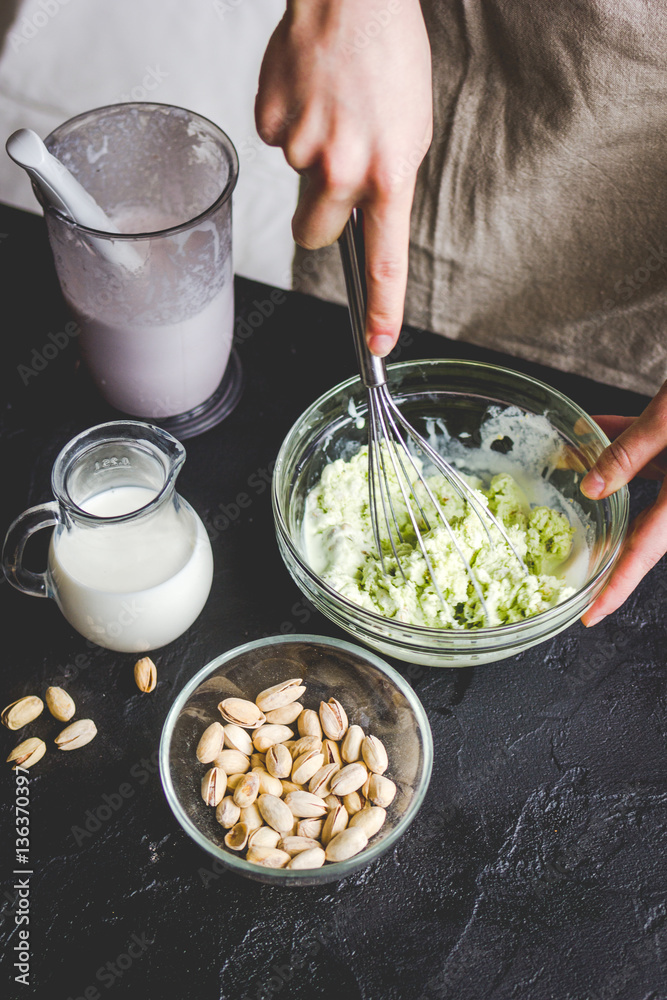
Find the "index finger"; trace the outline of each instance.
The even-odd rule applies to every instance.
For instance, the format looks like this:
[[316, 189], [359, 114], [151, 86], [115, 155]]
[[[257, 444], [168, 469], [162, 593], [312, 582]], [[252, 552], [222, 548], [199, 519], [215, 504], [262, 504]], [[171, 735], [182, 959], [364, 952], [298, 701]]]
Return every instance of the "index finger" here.
[[398, 338], [402, 324], [408, 272], [408, 256], [412, 199], [412, 191], [403, 191], [394, 196], [367, 202], [362, 205], [364, 213], [364, 237], [366, 260], [367, 306], [366, 323], [366, 337], [369, 348], [374, 355], [383, 357], [390, 353]]
[[581, 483], [581, 489], [584, 494], [592, 498], [601, 498], [607, 496], [626, 484], [667, 446], [667, 383], [665, 383], [654, 398], [639, 417], [630, 424], [603, 452]]

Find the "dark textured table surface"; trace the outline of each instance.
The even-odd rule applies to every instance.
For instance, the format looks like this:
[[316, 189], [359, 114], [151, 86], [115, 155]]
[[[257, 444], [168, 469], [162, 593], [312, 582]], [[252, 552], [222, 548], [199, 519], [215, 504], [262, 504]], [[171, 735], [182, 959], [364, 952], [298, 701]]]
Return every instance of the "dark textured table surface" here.
[[[590, 631], [578, 623], [552, 641], [494, 665], [444, 671], [393, 663], [413, 684], [429, 715], [435, 746], [434, 772], [427, 798], [414, 825], [388, 856], [341, 884], [281, 891], [224, 873], [181, 832], [163, 797], [155, 762], [162, 722], [179, 689], [212, 656], [254, 638], [293, 630], [345, 637], [305, 604], [278, 556], [267, 489], [259, 488], [292, 421], [317, 395], [355, 370], [345, 311], [295, 294], [273, 295], [267, 286], [237, 281], [237, 316], [266, 313], [256, 328], [240, 323], [237, 341], [246, 377], [243, 399], [227, 422], [187, 443], [188, 457], [177, 486], [209, 524], [215, 560], [213, 589], [203, 614], [186, 635], [156, 654], [160, 682], [152, 695], [139, 694], [132, 680], [133, 658], [87, 644], [62, 618], [55, 605], [0, 586], [3, 643], [2, 704], [58, 683], [73, 693], [81, 714], [95, 718], [100, 736], [82, 752], [47, 755], [30, 773], [30, 986], [15, 983], [16, 912], [14, 778], [7, 766], [0, 809], [2, 870], [0, 995], [61, 999], [87, 997], [178, 998], [396, 1000], [544, 1000], [656, 1000], [667, 996], [666, 862], [667, 784], [665, 771], [667, 566], [663, 559], [620, 610]], [[37, 370], [44, 349], [67, 324], [40, 218], [3, 208], [0, 212], [0, 272], [3, 282], [2, 532], [25, 507], [50, 499], [50, 468], [63, 443], [108, 415], [75, 371], [75, 340]], [[400, 358], [455, 356], [494, 360], [537, 375], [565, 392], [590, 412], [638, 413], [644, 398], [416, 331], [404, 332]], [[637, 482], [631, 487], [633, 515], [655, 496], [655, 484]], [[45, 714], [28, 729], [50, 741], [59, 725]], [[225, 517], [239, 491], [251, 494], [253, 503], [236, 517]], [[5, 756], [16, 741], [5, 729], [0, 736]], [[36, 545], [33, 564], [44, 557]]]

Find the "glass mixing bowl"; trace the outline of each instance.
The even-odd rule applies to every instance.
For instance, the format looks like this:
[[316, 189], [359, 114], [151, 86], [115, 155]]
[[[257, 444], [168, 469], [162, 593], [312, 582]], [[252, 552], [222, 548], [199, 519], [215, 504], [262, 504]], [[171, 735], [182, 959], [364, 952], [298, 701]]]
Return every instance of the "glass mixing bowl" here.
[[[311, 569], [305, 555], [301, 531], [306, 496], [319, 480], [324, 465], [339, 458], [349, 458], [366, 440], [366, 390], [357, 376], [328, 391], [301, 415], [285, 438], [274, 468], [272, 494], [278, 545], [287, 568], [306, 597], [333, 622], [365, 644], [386, 655], [422, 665], [456, 667], [492, 662], [518, 653], [559, 633], [582, 615], [605, 586], [624, 539], [628, 521], [629, 496], [625, 487], [603, 501], [588, 500], [578, 488], [582, 478], [610, 441], [590, 416], [563, 394], [532, 377], [492, 365], [460, 360], [422, 360], [388, 366], [388, 387], [407, 419], [427, 438], [438, 425], [463, 460], [457, 463], [465, 472], [465, 453], [473, 454], [485, 436], [485, 426], [491, 420], [501, 424], [498, 414], [514, 415], [514, 426], [519, 428], [522, 415], [536, 415], [544, 433], [537, 449], [541, 467], [534, 474], [554, 486], [565, 502], [576, 504], [586, 527], [588, 554], [585, 581], [577, 592], [553, 608], [519, 622], [474, 630], [445, 630], [407, 624], [365, 610], [337, 593]], [[517, 435], [499, 434], [489, 473], [503, 471], [503, 461], [523, 460], [526, 466], [535, 466], [535, 457]]]
[[[160, 746], [160, 774], [167, 800], [178, 822], [194, 841], [224, 866], [244, 876], [267, 883], [289, 886], [320, 884], [339, 880], [362, 868], [393, 847], [414, 819], [428, 789], [432, 769], [433, 747], [431, 731], [423, 706], [409, 684], [382, 659], [348, 642], [314, 635], [293, 635], [256, 640], [218, 656], [199, 671], [179, 694], [164, 723]], [[344, 862], [326, 863], [322, 868], [307, 870], [269, 869], [254, 864], [223, 846], [225, 831], [215, 820], [215, 809], [205, 806], [200, 793], [200, 781], [209, 766], [198, 763], [195, 751], [202, 732], [212, 721], [222, 721], [217, 705], [225, 697], [244, 697], [253, 700], [261, 690], [296, 676], [302, 677], [307, 689], [301, 700], [305, 707], [317, 709], [319, 702], [336, 696], [347, 712], [350, 725], [359, 724], [367, 734], [376, 735], [385, 745], [390, 763], [386, 773], [397, 784], [397, 793], [387, 812], [385, 823], [363, 851]]]

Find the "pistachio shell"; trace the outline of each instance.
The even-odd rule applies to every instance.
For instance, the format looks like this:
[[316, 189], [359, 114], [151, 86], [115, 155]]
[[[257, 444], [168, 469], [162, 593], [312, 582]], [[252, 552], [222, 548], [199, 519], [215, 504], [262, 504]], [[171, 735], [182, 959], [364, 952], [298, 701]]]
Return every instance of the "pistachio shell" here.
[[305, 709], [298, 718], [297, 726], [300, 736], [315, 736], [322, 740], [322, 729], [318, 715], [314, 710], [309, 709]]
[[257, 805], [260, 813], [264, 820], [268, 825], [282, 834], [287, 834], [292, 829], [294, 821], [294, 816], [287, 804], [281, 799], [276, 796], [264, 794], [259, 796]]
[[348, 815], [344, 806], [340, 805], [331, 810], [328, 814], [324, 823], [321, 837], [322, 842], [325, 846], [329, 843], [331, 839], [347, 827], [348, 823]]
[[248, 839], [248, 847], [263, 847], [276, 848], [281, 838], [281, 833], [266, 825], [264, 825], [251, 833]]
[[351, 725], [346, 733], [341, 746], [341, 756], [346, 763], [352, 763], [361, 759], [361, 753], [362, 743], [365, 737], [363, 729], [357, 725]]
[[39, 697], [30, 695], [23, 697], [7, 706], [2, 712], [0, 718], [3, 724], [9, 729], [13, 731], [21, 728], [39, 716], [42, 712], [44, 707], [44, 703]]
[[382, 775], [388, 766], [388, 759], [386, 750], [383, 743], [376, 736], [366, 736], [361, 745], [361, 752], [364, 761], [370, 772]]
[[14, 762], [13, 771], [20, 767], [25, 769], [29, 768], [43, 757], [46, 751], [46, 745], [44, 741], [35, 737], [31, 737], [23, 741], [12, 750], [6, 759], [7, 762]]
[[80, 748], [92, 741], [97, 733], [95, 723], [89, 719], [82, 719], [72, 723], [58, 734], [54, 741], [60, 749], [66, 751]]
[[363, 830], [357, 827], [349, 827], [332, 838], [327, 845], [326, 850], [326, 860], [334, 862], [338, 862], [343, 861], [357, 854], [367, 846], [368, 840]]
[[201, 786], [201, 794], [206, 805], [210, 806], [217, 807], [222, 800], [226, 789], [227, 776], [219, 767], [213, 767], [207, 771], [202, 779]]
[[359, 790], [343, 796], [343, 802], [349, 814], [352, 815], [360, 811], [365, 806], [366, 800], [364, 795]]
[[241, 808], [246, 808], [253, 804], [259, 792], [260, 779], [256, 772], [252, 772], [245, 774], [234, 790], [233, 797], [234, 802]]
[[367, 768], [359, 761], [346, 765], [333, 776], [330, 782], [330, 789], [333, 794], [340, 796], [344, 796], [356, 791], [362, 787], [368, 776]]
[[295, 817], [299, 818], [320, 817], [326, 812], [326, 807], [323, 800], [317, 796], [305, 791], [297, 791], [288, 793], [284, 801]]
[[308, 787], [308, 791], [323, 798], [330, 794], [330, 782], [333, 776], [338, 772], [339, 768], [337, 764], [330, 763], [322, 766], [311, 778]]
[[322, 746], [322, 751], [324, 755], [326, 763], [336, 763], [339, 767], [343, 767], [343, 762], [338, 745], [335, 741], [328, 739], [324, 739]]
[[301, 852], [293, 856], [287, 866], [288, 869], [295, 870], [303, 870], [314, 869], [322, 867], [326, 859], [325, 851], [318, 845], [309, 850]]
[[250, 770], [250, 760], [248, 756], [237, 750], [227, 749], [222, 749], [215, 758], [215, 765], [221, 767], [228, 775], [240, 773], [245, 773]]
[[303, 754], [311, 751], [322, 752], [322, 742], [320, 738], [316, 736], [306, 736], [292, 742], [292, 746], [289, 748], [292, 758], [295, 759]]
[[322, 754], [314, 751], [310, 751], [301, 755], [294, 760], [291, 777], [294, 782], [298, 784], [306, 784], [313, 776], [324, 765], [324, 758]]
[[267, 723], [289, 725], [295, 722], [303, 710], [303, 705], [297, 701], [277, 709], [271, 710], [265, 713]]
[[226, 722], [238, 725], [245, 728], [254, 729], [265, 723], [265, 717], [262, 711], [253, 702], [243, 699], [233, 697], [222, 700], [218, 705], [218, 709]]
[[296, 836], [317, 840], [321, 837], [321, 835], [324, 823], [323, 819], [309, 818], [298, 820]]
[[266, 768], [271, 775], [278, 779], [287, 778], [290, 776], [292, 768], [292, 757], [289, 750], [282, 743], [277, 743], [270, 747], [266, 753]]
[[257, 751], [262, 752], [267, 752], [270, 747], [277, 743], [282, 743], [293, 736], [293, 732], [289, 727], [280, 725], [265, 724], [256, 730], [253, 736], [253, 743]]
[[375, 774], [371, 774], [368, 785], [368, 797], [374, 805], [386, 808], [390, 805], [396, 794], [397, 789], [395, 783], [390, 779], [383, 775]]
[[224, 838], [225, 845], [232, 850], [237, 851], [243, 850], [246, 845], [250, 831], [245, 823], [239, 822], [232, 827]]
[[201, 763], [212, 763], [222, 749], [224, 736], [224, 731], [222, 725], [218, 722], [214, 722], [204, 730], [199, 742], [196, 751], [196, 756]]
[[306, 690], [305, 686], [301, 685], [301, 678], [292, 678], [263, 690], [255, 700], [257, 705], [262, 712], [273, 711], [284, 707], [297, 700]]
[[249, 757], [253, 752], [253, 745], [251, 737], [245, 728], [232, 723], [227, 723], [224, 727], [224, 745], [226, 748], [239, 751]]
[[257, 805], [257, 801], [248, 806], [241, 808], [241, 813], [240, 817], [241, 821], [247, 825], [249, 832], [259, 829], [263, 824], [263, 820]]
[[155, 664], [150, 657], [143, 657], [135, 663], [134, 670], [134, 675], [135, 683], [141, 692], [148, 693], [155, 689], [157, 682], [157, 672]]
[[216, 819], [219, 824], [227, 829], [231, 829], [240, 820], [240, 809], [234, 802], [232, 797], [228, 795], [221, 800], [216, 809]]
[[276, 848], [264, 847], [254, 847], [250, 847], [246, 855], [246, 860], [252, 863], [269, 868], [282, 868], [286, 867], [291, 859], [289, 854]]
[[267, 772], [264, 768], [253, 768], [251, 772], [257, 774], [259, 781], [259, 794], [272, 794], [281, 797], [283, 792], [281, 781]]
[[60, 687], [52, 686], [47, 688], [45, 699], [48, 708], [52, 716], [61, 722], [69, 721], [75, 713], [76, 709], [75, 704], [69, 693]]
[[292, 856], [303, 851], [311, 849], [320, 846], [315, 839], [302, 837], [298, 836], [286, 836], [281, 839], [278, 845], [280, 849], [285, 851]]
[[382, 807], [367, 805], [352, 816], [349, 822], [349, 827], [360, 827], [364, 832], [368, 839], [375, 835], [384, 824], [386, 817], [386, 810]]
[[328, 702], [320, 702], [319, 712], [319, 716], [322, 729], [327, 738], [337, 741], [343, 739], [348, 727], [348, 720], [345, 711], [340, 703], [334, 698], [330, 698]]

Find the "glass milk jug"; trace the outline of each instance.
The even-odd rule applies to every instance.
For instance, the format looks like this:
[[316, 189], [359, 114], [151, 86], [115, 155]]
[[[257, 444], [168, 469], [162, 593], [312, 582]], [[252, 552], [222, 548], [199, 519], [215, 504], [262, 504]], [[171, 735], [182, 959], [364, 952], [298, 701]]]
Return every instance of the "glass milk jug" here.
[[[202, 610], [211, 588], [213, 568], [211, 545], [202, 522], [191, 506], [175, 491], [175, 480], [185, 460], [185, 448], [167, 432], [148, 424], [129, 420], [104, 423], [81, 433], [62, 449], [54, 465], [51, 484], [56, 500], [31, 508], [20, 515], [7, 532], [2, 558], [5, 575], [17, 589], [34, 596], [54, 598], [68, 622], [85, 637], [106, 648], [124, 652], [142, 652], [164, 646], [187, 630]], [[35, 531], [53, 526], [46, 573], [35, 573], [22, 565], [25, 542]]]

